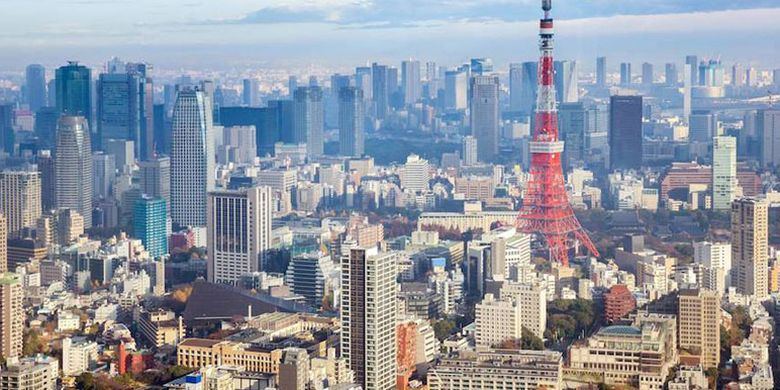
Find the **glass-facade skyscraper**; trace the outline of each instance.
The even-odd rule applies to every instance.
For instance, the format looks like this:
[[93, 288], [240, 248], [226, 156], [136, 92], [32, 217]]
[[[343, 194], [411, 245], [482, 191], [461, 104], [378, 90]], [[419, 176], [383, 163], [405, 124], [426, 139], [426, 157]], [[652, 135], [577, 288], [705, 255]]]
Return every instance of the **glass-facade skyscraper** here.
[[26, 67], [25, 76], [25, 87], [24, 92], [25, 100], [28, 104], [32, 112], [37, 112], [42, 107], [46, 106], [47, 100], [46, 86], [45, 69], [41, 64], [31, 64]]
[[56, 200], [56, 207], [70, 209], [79, 213], [83, 219], [85, 228], [90, 228], [92, 224], [92, 185], [93, 181], [90, 134], [88, 124], [85, 118], [80, 116], [62, 116], [58, 123], [55, 162]]
[[133, 216], [133, 231], [135, 237], [141, 239], [144, 246], [151, 256], [156, 258], [168, 254], [167, 237], [167, 210], [166, 201], [159, 197], [143, 196], [135, 201]]
[[364, 153], [364, 135], [365, 113], [363, 90], [355, 87], [345, 87], [340, 89], [339, 94], [339, 130], [340, 154], [346, 156], [361, 157]]
[[298, 144], [306, 144], [308, 157], [317, 157], [323, 155], [324, 151], [324, 142], [323, 138], [324, 126], [324, 117], [323, 94], [321, 87], [313, 86], [315, 87], [299, 87], [294, 94], [294, 110], [295, 114], [294, 127], [294, 141]]
[[471, 81], [471, 113], [470, 117], [471, 121], [471, 134], [477, 139], [478, 159], [483, 162], [491, 162], [496, 158], [498, 153], [499, 133], [499, 81], [497, 76], [474, 76]]
[[643, 148], [642, 123], [643, 105], [641, 96], [623, 96], [615, 95], [610, 98], [610, 128], [609, 138], [610, 156], [610, 170], [625, 169], [640, 169], [642, 165]]
[[88, 128], [93, 130], [92, 123], [91, 70], [75, 61], [68, 62], [68, 64], [57, 69], [55, 73], [56, 93], [56, 106], [59, 113], [64, 115], [73, 116], [80, 116], [85, 118]]

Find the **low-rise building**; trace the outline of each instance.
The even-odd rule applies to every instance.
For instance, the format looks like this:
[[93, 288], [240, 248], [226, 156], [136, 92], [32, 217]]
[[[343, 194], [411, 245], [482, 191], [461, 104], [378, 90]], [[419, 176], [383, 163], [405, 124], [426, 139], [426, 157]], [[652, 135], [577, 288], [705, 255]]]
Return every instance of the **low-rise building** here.
[[149, 312], [142, 309], [138, 314], [138, 328], [143, 338], [151, 345], [158, 348], [167, 345], [176, 346], [185, 336], [185, 329], [181, 317], [176, 318], [175, 314], [171, 311], [159, 310]]
[[243, 367], [246, 371], [264, 373], [278, 373], [283, 349], [269, 348], [264, 348], [260, 346], [223, 340], [216, 340], [189, 338], [179, 343], [177, 350], [177, 364], [185, 367], [198, 368], [221, 364]]
[[59, 365], [58, 360], [47, 356], [40, 356], [32, 358], [26, 358], [13, 362], [9, 362], [7, 368], [0, 371], [0, 389], [7, 390], [55, 390], [57, 387], [58, 371]]
[[523, 389], [536, 389], [545, 388], [551, 390], [562, 389], [562, 357], [559, 352], [547, 351], [503, 350], [490, 350], [481, 352], [462, 352], [443, 358], [436, 362], [430, 370], [428, 376], [429, 390]]

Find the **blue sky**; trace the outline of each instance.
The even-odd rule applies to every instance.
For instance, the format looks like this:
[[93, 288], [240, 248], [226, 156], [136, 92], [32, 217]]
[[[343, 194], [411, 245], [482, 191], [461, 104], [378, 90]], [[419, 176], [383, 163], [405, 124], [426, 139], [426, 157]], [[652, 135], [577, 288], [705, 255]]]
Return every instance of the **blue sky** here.
[[[532, 59], [535, 55], [535, 21], [540, 15], [539, 0], [131, 0], [3, 0], [0, 29], [0, 67], [5, 69], [29, 62], [60, 63], [70, 58], [98, 62], [112, 55], [145, 60], [164, 66], [230, 66], [244, 63], [287, 64], [321, 63], [339, 65], [376, 59], [393, 60], [410, 57], [448, 62], [458, 62], [471, 56], [491, 56], [499, 63]], [[560, 57], [588, 60], [598, 55], [614, 57], [613, 65], [622, 60], [659, 62], [674, 60], [687, 53], [737, 60], [767, 67], [780, 67], [780, 0], [554, 0], [554, 16], [559, 19], [557, 43]]]

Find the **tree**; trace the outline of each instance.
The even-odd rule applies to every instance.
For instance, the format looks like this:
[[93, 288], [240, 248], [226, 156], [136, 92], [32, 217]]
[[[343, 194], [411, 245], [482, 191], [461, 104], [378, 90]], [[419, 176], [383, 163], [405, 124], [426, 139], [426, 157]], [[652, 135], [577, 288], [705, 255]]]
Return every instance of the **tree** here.
[[34, 355], [38, 353], [43, 353], [47, 352], [48, 348], [47, 343], [42, 340], [37, 330], [30, 330], [24, 334], [23, 339], [23, 355], [28, 356]]
[[543, 341], [526, 327], [522, 327], [521, 348], [525, 350], [544, 350], [544, 345]]
[[447, 339], [452, 333], [456, 326], [455, 322], [451, 320], [447, 319], [443, 319], [434, 323], [433, 327], [435, 334], [436, 338], [440, 341]]
[[76, 381], [75, 379], [76, 388], [80, 390], [98, 390], [97, 385], [94, 377], [91, 373], [87, 372], [83, 372], [77, 376]]

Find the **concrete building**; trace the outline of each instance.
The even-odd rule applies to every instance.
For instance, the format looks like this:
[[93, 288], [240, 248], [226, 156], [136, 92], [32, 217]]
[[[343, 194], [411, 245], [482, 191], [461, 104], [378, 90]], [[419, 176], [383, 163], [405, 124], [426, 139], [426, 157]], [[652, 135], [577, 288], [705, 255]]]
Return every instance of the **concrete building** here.
[[378, 252], [376, 248], [369, 249], [355, 248], [349, 250], [349, 255], [342, 258], [341, 339], [342, 356], [347, 360], [349, 368], [355, 372], [355, 382], [361, 385], [366, 390], [387, 390], [395, 387], [396, 379], [396, 267], [398, 254], [391, 252]]
[[249, 372], [260, 373], [278, 374], [282, 356], [284, 351], [280, 349], [263, 348], [258, 346], [223, 340], [189, 338], [179, 343], [177, 347], [177, 364], [185, 367], [198, 368], [217, 365], [225, 365], [238, 366]]
[[344, 156], [361, 157], [365, 152], [364, 140], [365, 136], [365, 125], [366, 115], [364, 94], [362, 89], [354, 87], [345, 87], [338, 91], [339, 103], [339, 141], [340, 155]]
[[153, 197], [158, 197], [165, 200], [167, 209], [170, 214], [171, 190], [171, 161], [169, 157], [160, 156], [151, 159], [138, 162], [141, 193]]
[[309, 381], [309, 357], [307, 351], [299, 348], [290, 348], [284, 350], [280, 364], [278, 377], [279, 379], [278, 390], [295, 390], [306, 389]]
[[520, 321], [521, 331], [524, 327], [540, 339], [544, 339], [544, 332], [547, 326], [547, 301], [548, 293], [546, 288], [542, 283], [534, 282], [507, 282], [502, 285], [500, 293], [502, 300], [510, 300], [520, 307]]
[[207, 193], [215, 188], [215, 150], [211, 111], [211, 97], [197, 89], [186, 88], [179, 91], [173, 111], [172, 128], [172, 144], [170, 177], [171, 205], [171, 216], [174, 224], [199, 227], [206, 226], [207, 216]]
[[766, 298], [768, 291], [768, 205], [766, 201], [753, 198], [741, 198], [732, 202], [731, 216], [733, 276], [732, 280], [739, 293], [753, 298], [760, 301]]
[[560, 352], [544, 351], [506, 350], [491, 350], [482, 352], [463, 352], [442, 358], [433, 365], [428, 374], [428, 384], [430, 390], [470, 390], [493, 389], [545, 389], [554, 390], [563, 389], [562, 358]]
[[694, 262], [702, 265], [705, 270], [709, 275], [703, 278], [701, 287], [718, 292], [722, 296], [731, 285], [732, 265], [732, 249], [730, 243], [697, 242], [693, 244], [694, 254]]
[[167, 215], [166, 201], [160, 197], [154, 198], [144, 195], [135, 202], [133, 217], [133, 232], [135, 237], [141, 239], [144, 247], [151, 257], [155, 258], [163, 256], [168, 254]]
[[85, 117], [64, 116], [58, 121], [57, 136], [57, 144], [55, 162], [56, 191], [57, 207], [71, 209], [77, 212], [82, 216], [85, 228], [90, 228], [92, 224], [92, 168], [90, 131]]
[[604, 295], [604, 314], [607, 322], [614, 322], [622, 318], [632, 312], [636, 307], [636, 300], [626, 286], [621, 284], [619, 284], [611, 287]]
[[22, 356], [23, 346], [24, 313], [22, 305], [23, 295], [22, 285], [17, 275], [12, 273], [0, 273], [0, 354], [7, 359]]
[[470, 88], [471, 94], [470, 117], [471, 135], [477, 139], [478, 160], [484, 162], [491, 162], [495, 160], [498, 154], [499, 134], [499, 118], [500, 114], [499, 101], [499, 81], [497, 76], [474, 76], [471, 80]]
[[324, 152], [324, 141], [323, 137], [324, 127], [324, 116], [323, 95], [322, 88], [315, 86], [308, 87], [300, 87], [294, 91], [294, 143], [302, 144], [306, 144], [307, 152], [307, 157], [311, 158], [321, 156]]
[[430, 166], [427, 160], [423, 159], [416, 155], [412, 154], [408, 156], [401, 175], [401, 188], [416, 192], [424, 192], [429, 189], [430, 171]]
[[160, 309], [158, 310], [149, 312], [144, 310], [139, 313], [137, 323], [139, 331], [143, 338], [151, 345], [157, 348], [165, 346], [176, 346], [185, 338], [185, 329], [181, 317], [177, 318], [173, 312]]
[[523, 314], [522, 309], [522, 305], [518, 302], [511, 300], [498, 300], [494, 298], [493, 294], [486, 294], [481, 303], [477, 304], [475, 310], [476, 310], [475, 321], [476, 326], [475, 337], [477, 347], [481, 349], [488, 349], [494, 347], [499, 347], [503, 342], [516, 340], [521, 338], [522, 334], [522, 328], [521, 317]]
[[461, 157], [463, 166], [472, 166], [478, 164], [478, 141], [474, 136], [468, 135], [464, 136], [462, 144], [462, 153]]
[[706, 368], [717, 367], [720, 360], [720, 298], [717, 292], [705, 290], [684, 290], [679, 293], [679, 307], [678, 311], [679, 331], [679, 346], [689, 354], [698, 357], [701, 365]]
[[64, 376], [75, 376], [83, 372], [90, 370], [97, 361], [98, 357], [98, 346], [96, 342], [90, 341], [83, 339], [75, 340], [71, 337], [67, 337], [62, 340], [62, 371]]
[[208, 277], [211, 282], [236, 285], [242, 275], [262, 271], [267, 253], [271, 248], [272, 191], [270, 187], [255, 187], [234, 191], [219, 191], [208, 194], [208, 218], [207, 245], [208, 251]]
[[0, 370], [0, 389], [5, 390], [54, 390], [58, 389], [59, 367], [59, 363], [57, 359], [46, 356], [47, 357], [25, 358], [14, 363], [10, 363], [5, 370]]
[[29, 229], [34, 228], [36, 223], [42, 212], [41, 197], [41, 174], [37, 172], [9, 171], [4, 171], [0, 173], [0, 214], [5, 215], [7, 234], [9, 238], [18, 238], [23, 229]]

